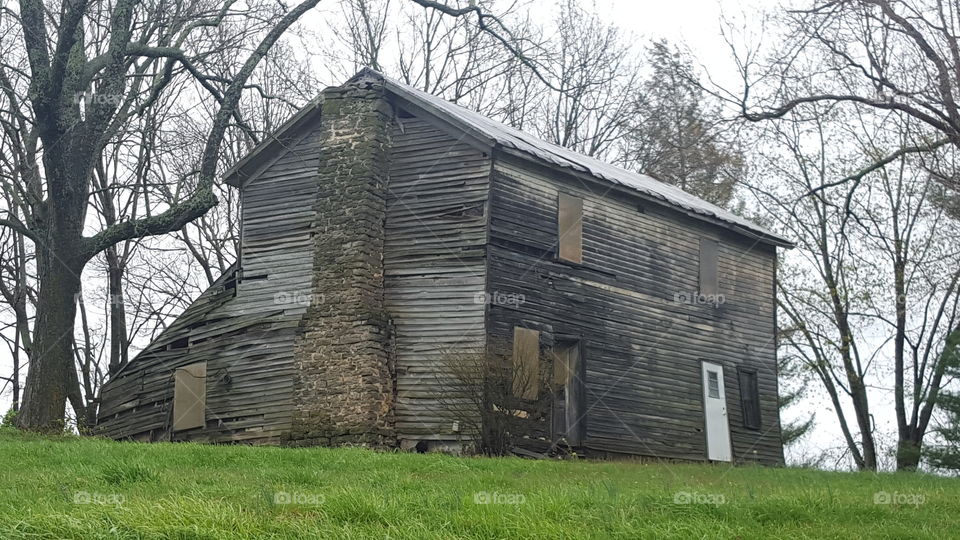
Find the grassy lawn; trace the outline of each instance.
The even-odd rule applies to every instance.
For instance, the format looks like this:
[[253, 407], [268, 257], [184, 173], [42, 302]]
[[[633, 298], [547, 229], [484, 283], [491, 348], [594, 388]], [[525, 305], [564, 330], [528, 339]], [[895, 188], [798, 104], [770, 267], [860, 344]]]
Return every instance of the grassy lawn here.
[[804, 470], [722, 466], [475, 458], [376, 452], [358, 449], [291, 449], [183, 444], [138, 444], [72, 437], [48, 438], [0, 430], [0, 538], [657, 538], [797, 538], [947, 538], [960, 534], [960, 480], [908, 474], [847, 474]]

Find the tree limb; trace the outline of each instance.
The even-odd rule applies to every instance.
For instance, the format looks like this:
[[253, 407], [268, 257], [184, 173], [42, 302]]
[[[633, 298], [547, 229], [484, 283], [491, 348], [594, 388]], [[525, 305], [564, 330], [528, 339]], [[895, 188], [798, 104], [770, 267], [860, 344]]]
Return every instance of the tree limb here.
[[259, 63], [285, 31], [305, 13], [317, 5], [320, 0], [304, 0], [278, 22], [263, 39], [247, 60], [223, 95], [220, 109], [217, 113], [205, 146], [198, 175], [198, 183], [192, 195], [182, 202], [174, 205], [160, 214], [135, 220], [124, 221], [108, 227], [94, 236], [83, 239], [84, 246], [83, 251], [87, 260], [111, 246], [122, 241], [162, 234], [177, 230], [205, 213], [218, 203], [213, 190], [221, 146], [229, 121], [235, 110], [247, 81]]

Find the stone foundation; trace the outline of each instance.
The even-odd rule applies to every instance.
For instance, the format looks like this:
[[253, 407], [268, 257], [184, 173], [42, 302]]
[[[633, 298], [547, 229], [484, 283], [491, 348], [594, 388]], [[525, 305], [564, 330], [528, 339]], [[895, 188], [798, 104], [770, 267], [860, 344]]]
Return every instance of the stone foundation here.
[[322, 139], [314, 229], [314, 263], [311, 304], [302, 318], [295, 342], [292, 428], [283, 441], [289, 445], [355, 445], [391, 447], [396, 445], [392, 415], [394, 400], [394, 374], [390, 342], [390, 322], [384, 310], [383, 254], [389, 138], [388, 123], [393, 113], [384, 99], [382, 85], [371, 79], [325, 90], [322, 107]]

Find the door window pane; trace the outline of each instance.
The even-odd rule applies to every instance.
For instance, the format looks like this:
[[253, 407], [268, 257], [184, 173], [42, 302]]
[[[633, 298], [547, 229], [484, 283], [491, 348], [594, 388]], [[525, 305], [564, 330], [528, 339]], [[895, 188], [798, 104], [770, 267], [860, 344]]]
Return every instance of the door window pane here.
[[708, 397], [720, 399], [719, 378], [718, 373], [715, 371], [709, 370], [707, 371], [708, 379]]

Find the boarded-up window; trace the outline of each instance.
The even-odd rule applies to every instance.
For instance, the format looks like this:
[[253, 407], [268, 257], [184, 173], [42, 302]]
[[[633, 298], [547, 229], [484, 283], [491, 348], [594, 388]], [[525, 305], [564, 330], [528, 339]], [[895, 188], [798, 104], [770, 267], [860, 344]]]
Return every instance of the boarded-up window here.
[[577, 263], [582, 263], [582, 234], [583, 200], [560, 192], [558, 203], [558, 230], [559, 258], [565, 260]]
[[751, 429], [760, 429], [761, 425], [758, 383], [756, 371], [748, 369], [740, 368], [738, 372], [744, 426]]
[[699, 295], [717, 295], [719, 290], [718, 281], [718, 267], [717, 263], [718, 255], [718, 242], [712, 239], [702, 238], [700, 242], [699, 267]]
[[205, 426], [206, 368], [206, 362], [200, 362], [176, 369], [174, 379], [173, 427], [174, 431], [201, 427]]
[[514, 331], [513, 352], [513, 378], [512, 385], [513, 395], [523, 399], [534, 400], [538, 398], [539, 384], [539, 331], [519, 327], [515, 327]]

